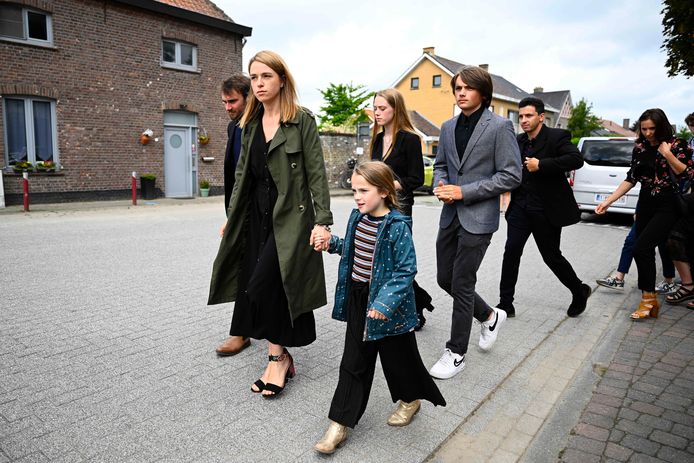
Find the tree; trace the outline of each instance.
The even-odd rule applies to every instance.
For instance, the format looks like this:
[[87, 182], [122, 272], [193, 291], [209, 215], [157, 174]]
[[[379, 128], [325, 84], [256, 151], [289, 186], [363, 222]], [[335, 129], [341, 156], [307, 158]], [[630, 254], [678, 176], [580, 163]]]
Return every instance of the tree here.
[[686, 125], [685, 126], [681, 126], [679, 130], [675, 135], [677, 137], [685, 140], [689, 140], [693, 135]]
[[568, 122], [567, 127], [571, 134], [572, 138], [589, 137], [592, 131], [601, 127], [598, 117], [592, 114], [592, 105], [582, 98], [574, 107]]
[[374, 95], [374, 92], [370, 92], [366, 90], [364, 85], [354, 85], [350, 82], [349, 84], [337, 84], [330, 83], [327, 89], [320, 91], [326, 104], [320, 108], [322, 113], [321, 122], [321, 127], [330, 126], [353, 126], [360, 122], [369, 120], [364, 110], [368, 100]]
[[661, 48], [665, 50], [667, 54], [666, 66], [669, 78], [681, 74], [688, 78], [694, 75], [694, 3], [690, 0], [664, 0], [663, 17], [662, 23], [664, 40]]

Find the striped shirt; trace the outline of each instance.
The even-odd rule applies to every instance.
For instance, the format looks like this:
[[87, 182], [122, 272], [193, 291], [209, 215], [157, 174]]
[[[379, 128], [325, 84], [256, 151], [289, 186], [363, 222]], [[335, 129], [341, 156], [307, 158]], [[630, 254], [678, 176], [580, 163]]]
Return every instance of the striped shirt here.
[[383, 220], [383, 217], [373, 217], [368, 215], [364, 215], [357, 224], [354, 240], [354, 259], [352, 269], [352, 280], [362, 282], [370, 282], [373, 261], [373, 257], [378, 227]]

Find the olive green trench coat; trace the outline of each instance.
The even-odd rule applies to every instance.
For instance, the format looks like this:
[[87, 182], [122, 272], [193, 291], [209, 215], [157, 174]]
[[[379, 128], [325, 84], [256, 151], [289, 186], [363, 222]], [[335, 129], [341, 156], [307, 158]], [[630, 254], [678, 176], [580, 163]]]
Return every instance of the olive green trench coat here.
[[[278, 198], [273, 210], [273, 229], [276, 242], [281, 274], [292, 320], [327, 303], [322, 255], [309, 246], [310, 233], [315, 224], [331, 225], [330, 198], [322, 150], [314, 117], [301, 109], [293, 120], [281, 124], [273, 138], [268, 153], [268, 168], [278, 191]], [[232, 192], [225, 230], [213, 267], [208, 304], [214, 304], [235, 301], [237, 297], [240, 273], [246, 247], [251, 186], [249, 179], [249, 149], [256, 130], [262, 130], [259, 118], [247, 123], [243, 130], [241, 152], [235, 174], [235, 184]]]

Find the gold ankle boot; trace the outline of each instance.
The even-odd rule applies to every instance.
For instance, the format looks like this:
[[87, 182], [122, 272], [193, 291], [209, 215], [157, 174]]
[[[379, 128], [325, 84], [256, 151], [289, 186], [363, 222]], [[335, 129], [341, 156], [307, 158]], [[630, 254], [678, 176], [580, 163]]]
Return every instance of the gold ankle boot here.
[[330, 424], [323, 437], [314, 447], [318, 452], [325, 454], [333, 454], [339, 446], [347, 439], [347, 427], [331, 420]]
[[416, 400], [408, 403], [401, 400], [398, 404], [398, 407], [388, 419], [387, 424], [393, 426], [407, 426], [412, 420], [414, 416], [419, 410], [421, 406], [420, 400]]

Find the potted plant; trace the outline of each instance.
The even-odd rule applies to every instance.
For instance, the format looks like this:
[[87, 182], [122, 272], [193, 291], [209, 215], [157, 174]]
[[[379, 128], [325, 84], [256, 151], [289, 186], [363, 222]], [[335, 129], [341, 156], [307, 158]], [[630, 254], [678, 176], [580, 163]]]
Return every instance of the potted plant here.
[[198, 134], [198, 140], [201, 145], [206, 145], [210, 142], [209, 136], [204, 128], [201, 128]]
[[27, 161], [19, 161], [21, 162], [16, 162], [13, 166], [13, 170], [16, 172], [20, 173], [26, 171], [33, 171], [34, 167], [33, 164]]
[[156, 175], [149, 173], [145, 173], [140, 176], [141, 195], [143, 199], [154, 199], [156, 196], [155, 187]]
[[55, 164], [53, 161], [49, 160], [47, 161], [38, 161], [35, 165], [35, 167], [38, 172], [54, 172], [55, 170]]
[[208, 197], [209, 195], [209, 191], [210, 185], [208, 180], [202, 179], [199, 183], [201, 197]]

